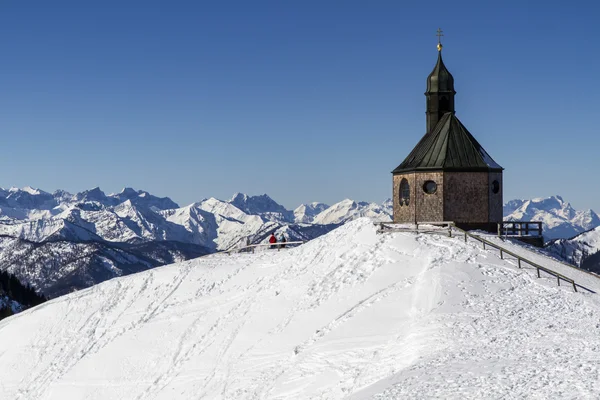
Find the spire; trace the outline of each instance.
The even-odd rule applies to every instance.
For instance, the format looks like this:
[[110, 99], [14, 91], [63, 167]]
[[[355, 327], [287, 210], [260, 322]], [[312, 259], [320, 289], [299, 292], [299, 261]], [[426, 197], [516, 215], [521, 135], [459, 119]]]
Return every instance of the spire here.
[[454, 89], [454, 81], [453, 77], [444, 64], [441, 51], [443, 46], [441, 45], [442, 30], [438, 29], [437, 33], [438, 41], [437, 47], [438, 51], [438, 57], [437, 62], [433, 70], [427, 79], [427, 90], [425, 94], [427, 99], [427, 132], [431, 132], [444, 114], [448, 112], [455, 113], [454, 104], [454, 96], [456, 93]]

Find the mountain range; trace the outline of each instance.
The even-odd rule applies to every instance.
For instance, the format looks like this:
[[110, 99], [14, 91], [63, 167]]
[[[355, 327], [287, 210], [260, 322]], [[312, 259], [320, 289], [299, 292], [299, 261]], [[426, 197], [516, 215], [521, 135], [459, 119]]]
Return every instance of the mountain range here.
[[272, 233], [280, 237], [284, 235], [288, 241], [307, 241], [328, 232], [343, 223], [356, 217], [367, 216], [380, 220], [389, 220], [391, 214], [390, 201], [381, 205], [345, 200], [332, 206], [321, 203], [303, 204], [291, 212], [266, 195], [254, 196], [238, 193], [226, 201], [210, 198], [182, 207], [168, 198], [156, 197], [145, 191], [126, 188], [119, 193], [106, 195], [99, 187], [75, 194], [61, 190], [51, 193], [29, 187], [0, 189], [0, 269], [8, 271], [50, 298], [92, 285], [111, 278], [244, 245], [265, 242]]
[[543, 236], [547, 240], [572, 237], [578, 234], [600, 226], [600, 217], [591, 209], [582, 211], [578, 211], [573, 208], [570, 203], [564, 201], [561, 196], [552, 196], [547, 198], [537, 198], [529, 200], [512, 200], [507, 202], [504, 206], [504, 220], [509, 221], [539, 221], [543, 222]]
[[[98, 188], [72, 194], [62, 190], [51, 193], [29, 187], [0, 189], [0, 269], [12, 273], [19, 279], [49, 297], [55, 297], [108, 279], [245, 245], [266, 242], [272, 232], [279, 237], [285, 235], [288, 241], [303, 241], [310, 240], [330, 231], [340, 225], [360, 217], [367, 217], [377, 221], [391, 221], [392, 201], [387, 200], [381, 204], [355, 201], [347, 199], [332, 205], [316, 202], [301, 205], [293, 210], [288, 210], [267, 195], [251, 196], [237, 192], [228, 200], [210, 198], [182, 207], [167, 197], [157, 197], [145, 191], [126, 188], [115, 194], [106, 194]], [[600, 225], [600, 219], [592, 210], [576, 211], [558, 195], [546, 199], [512, 200], [505, 204], [506, 219], [543, 220], [546, 239], [564, 238]]]

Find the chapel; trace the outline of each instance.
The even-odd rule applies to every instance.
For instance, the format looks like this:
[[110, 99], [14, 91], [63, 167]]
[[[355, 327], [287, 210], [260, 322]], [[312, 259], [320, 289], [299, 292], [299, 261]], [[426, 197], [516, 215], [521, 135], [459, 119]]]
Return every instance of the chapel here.
[[503, 193], [502, 167], [498, 165], [456, 116], [454, 78], [445, 65], [442, 58], [441, 30], [438, 29], [438, 52], [437, 63], [427, 79], [426, 102], [426, 133], [400, 165], [392, 171], [393, 177], [393, 222], [432, 222], [451, 221], [463, 229], [483, 229], [496, 232], [498, 223], [502, 221], [503, 213]]

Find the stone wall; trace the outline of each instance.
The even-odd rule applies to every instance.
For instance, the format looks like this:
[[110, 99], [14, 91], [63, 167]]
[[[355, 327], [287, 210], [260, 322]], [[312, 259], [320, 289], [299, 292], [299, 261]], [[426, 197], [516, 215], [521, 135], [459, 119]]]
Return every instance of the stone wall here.
[[[418, 172], [414, 173], [401, 174], [393, 176], [393, 196], [394, 222], [414, 222], [416, 212], [418, 221], [443, 221], [443, 195], [444, 191], [443, 176], [443, 172], [434, 172], [428, 173]], [[410, 201], [408, 206], [404, 205], [400, 206], [400, 182], [406, 177], [410, 187]], [[423, 189], [424, 183], [429, 180], [434, 181], [437, 185], [437, 189], [435, 193], [431, 194], [426, 193]]]
[[[415, 173], [406, 173], [406, 174], [393, 175], [393, 191], [392, 195], [393, 203], [393, 222], [415, 222], [415, 202], [413, 201], [414, 193], [414, 183]], [[403, 178], [406, 178], [410, 186], [411, 192], [411, 200], [408, 206], [404, 205], [400, 206], [400, 184]]]
[[444, 172], [444, 220], [457, 222], [476, 223], [481, 223], [488, 222], [489, 212], [489, 198], [490, 188], [487, 172]]
[[[418, 217], [418, 221], [432, 222], [437, 221], [444, 221], [443, 208], [444, 191], [443, 176], [443, 172], [420, 172], [416, 174], [416, 191], [415, 195], [416, 201], [416, 212]], [[437, 184], [437, 189], [435, 193], [429, 194], [424, 191], [424, 185], [429, 179]]]
[[[457, 223], [488, 224], [502, 221], [503, 213], [502, 194], [503, 190], [502, 173], [474, 172], [412, 172], [393, 176], [393, 222], [415, 222], [415, 214], [419, 222], [432, 221], [453, 221]], [[410, 187], [410, 200], [409, 205], [400, 205], [400, 184], [403, 178], [407, 179]], [[435, 193], [429, 194], [424, 191], [424, 183], [429, 180], [433, 181], [438, 185]], [[495, 179], [499, 182], [499, 192], [494, 194], [492, 190], [492, 183]]]

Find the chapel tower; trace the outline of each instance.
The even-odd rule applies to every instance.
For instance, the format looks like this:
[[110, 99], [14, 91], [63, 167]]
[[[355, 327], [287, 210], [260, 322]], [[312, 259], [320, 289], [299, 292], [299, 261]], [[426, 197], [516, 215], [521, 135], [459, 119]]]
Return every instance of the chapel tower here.
[[502, 221], [502, 174], [503, 168], [494, 161], [455, 115], [455, 99], [454, 79], [443, 62], [442, 57], [441, 30], [438, 29], [438, 56], [436, 65], [427, 79], [426, 102], [426, 133], [402, 163], [393, 172], [393, 222], [427, 222], [454, 221], [457, 226], [469, 229], [495, 230], [498, 223]]

